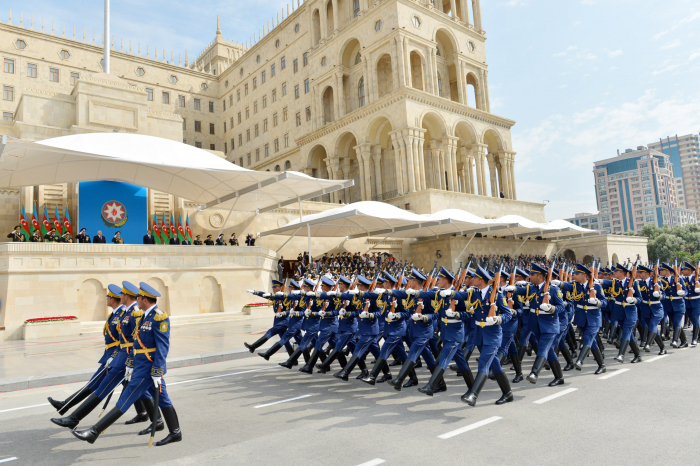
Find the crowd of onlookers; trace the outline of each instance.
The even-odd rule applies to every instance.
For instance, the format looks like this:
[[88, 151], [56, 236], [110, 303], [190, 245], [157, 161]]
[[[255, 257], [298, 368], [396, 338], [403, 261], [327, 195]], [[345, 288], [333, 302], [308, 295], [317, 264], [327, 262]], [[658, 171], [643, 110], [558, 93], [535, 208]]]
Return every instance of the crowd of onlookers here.
[[388, 253], [369, 252], [364, 254], [347, 252], [343, 253], [331, 254], [326, 253], [319, 257], [309, 257], [308, 251], [300, 252], [294, 261], [286, 261], [282, 255], [278, 263], [278, 277], [282, 278], [289, 277], [302, 277], [308, 274], [312, 274], [317, 276], [326, 274], [354, 276], [360, 274], [370, 277], [381, 271], [399, 274], [402, 269], [413, 267], [413, 263], [398, 260], [392, 255]]

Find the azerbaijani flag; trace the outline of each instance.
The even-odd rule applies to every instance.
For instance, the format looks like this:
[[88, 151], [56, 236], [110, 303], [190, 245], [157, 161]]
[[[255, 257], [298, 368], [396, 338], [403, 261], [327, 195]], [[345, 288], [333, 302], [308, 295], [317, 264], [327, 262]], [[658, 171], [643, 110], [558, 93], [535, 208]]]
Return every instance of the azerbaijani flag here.
[[73, 237], [72, 225], [71, 224], [69, 214], [67, 207], [66, 206], [64, 217], [63, 225], [66, 231]]
[[186, 219], [185, 227], [187, 234], [188, 237], [190, 241], [193, 241], [192, 233], [189, 222], [189, 214], [187, 214]]
[[158, 227], [156, 214], [154, 212], [153, 224], [152, 228], [155, 242], [157, 244], [162, 244], [163, 242], [161, 238], [161, 235], [160, 228]]
[[50, 230], [51, 229], [50, 224], [48, 220], [48, 215], [47, 206], [45, 203], [44, 215], [42, 220], [41, 231], [42, 237], [46, 235]]
[[172, 212], [171, 214], [170, 222], [171, 236], [172, 238], [176, 238], [178, 236], [177, 229], [174, 223], [174, 220]]
[[187, 235], [184, 228], [182, 224], [181, 214], [179, 214], [178, 225], [178, 238], [180, 242], [184, 241], [187, 237]]
[[22, 232], [25, 237], [25, 241], [29, 241], [30, 231], [30, 226], [26, 219], [25, 209], [24, 208], [24, 204], [22, 207], [20, 223]]
[[59, 215], [58, 207], [56, 205], [55, 209], [54, 226], [56, 229], [56, 231], [59, 236], [63, 235], [63, 230], [61, 221]]
[[37, 211], [36, 204], [34, 204], [33, 209], [33, 216], [31, 220], [31, 232], [33, 236], [34, 231], [40, 230], [41, 229], [40, 225], [38, 221], [38, 216], [39, 218]]
[[163, 242], [165, 243], [169, 242], [169, 229], [167, 226], [164, 213], [163, 211], [162, 216], [161, 230], [164, 238], [163, 237]]

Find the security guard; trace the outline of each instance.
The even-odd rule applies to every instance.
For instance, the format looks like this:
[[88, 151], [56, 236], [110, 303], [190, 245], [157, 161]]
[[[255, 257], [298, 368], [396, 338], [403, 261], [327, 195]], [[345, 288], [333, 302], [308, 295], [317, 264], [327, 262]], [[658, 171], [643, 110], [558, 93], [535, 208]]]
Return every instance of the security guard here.
[[145, 309], [136, 311], [131, 314], [136, 320], [135, 324], [133, 354], [127, 361], [126, 379], [129, 383], [114, 408], [91, 428], [83, 431], [72, 430], [73, 436], [93, 444], [100, 434], [122, 416], [131, 405], [148, 391], [154, 397], [158, 391], [159, 406], [169, 430], [168, 436], [155, 444], [159, 446], [182, 440], [182, 436], [177, 415], [168, 395], [163, 377], [167, 373], [166, 362], [170, 341], [170, 324], [168, 314], [159, 309], [156, 303], [161, 294], [145, 282], [141, 282], [137, 299], [140, 308]]
[[681, 273], [685, 278], [688, 291], [688, 295], [686, 297], [686, 316], [689, 317], [693, 327], [692, 332], [691, 346], [697, 346], [699, 334], [700, 334], [700, 284], [698, 281], [697, 271], [695, 267], [688, 262], [685, 262], [681, 269]]

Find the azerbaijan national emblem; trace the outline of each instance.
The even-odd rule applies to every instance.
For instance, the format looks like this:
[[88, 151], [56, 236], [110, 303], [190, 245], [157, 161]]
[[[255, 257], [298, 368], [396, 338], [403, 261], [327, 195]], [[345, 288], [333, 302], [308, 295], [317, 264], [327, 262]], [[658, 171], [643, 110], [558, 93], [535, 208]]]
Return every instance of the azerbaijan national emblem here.
[[105, 224], [110, 227], [122, 227], [127, 221], [127, 214], [125, 206], [121, 202], [112, 200], [105, 203], [102, 208], [102, 218]]

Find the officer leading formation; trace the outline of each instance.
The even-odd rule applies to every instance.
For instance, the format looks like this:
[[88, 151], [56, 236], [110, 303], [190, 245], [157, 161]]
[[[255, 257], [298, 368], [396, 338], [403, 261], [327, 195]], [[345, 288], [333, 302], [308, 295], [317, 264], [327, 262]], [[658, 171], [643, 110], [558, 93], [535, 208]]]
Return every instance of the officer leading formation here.
[[[616, 354], [607, 358], [622, 364], [631, 351], [631, 363], [637, 363], [656, 346], [660, 355], [667, 354], [664, 342], [670, 340], [674, 349], [690, 346], [683, 326], [692, 325], [691, 346], [696, 346], [700, 332], [700, 285], [696, 268], [690, 263], [671, 265], [616, 264], [609, 268], [595, 263], [588, 267], [582, 264], [566, 265], [553, 260], [549, 263], [532, 263], [529, 269], [514, 267], [508, 272], [503, 265], [492, 271], [470, 264], [454, 273], [443, 267], [427, 273], [408, 267], [398, 277], [388, 272], [377, 272], [373, 277], [324, 274], [316, 279], [309, 276], [296, 280], [272, 280], [272, 292], [247, 291], [270, 301], [274, 310], [274, 325], [258, 340], [245, 346], [252, 353], [277, 334], [281, 339], [259, 355], [267, 360], [284, 346], [289, 357], [281, 366], [291, 370], [302, 356], [305, 363], [298, 371], [308, 374], [328, 372], [336, 361], [341, 367], [333, 376], [346, 382], [357, 367], [357, 379], [370, 385], [386, 382], [396, 390], [420, 385], [416, 369], [426, 366], [431, 378], [417, 391], [429, 396], [447, 390], [446, 375], [450, 369], [463, 379], [467, 389], [461, 400], [473, 407], [488, 380], [495, 380], [501, 392], [497, 405], [514, 401], [511, 384], [526, 381], [536, 385], [544, 369], [551, 371], [553, 378], [547, 385], [553, 387], [565, 384], [565, 372], [580, 371], [592, 357], [596, 374], [607, 372], [604, 338]], [[534, 353], [534, 360], [529, 371], [523, 372], [523, 358]], [[470, 365], [471, 356], [478, 349], [475, 373]], [[375, 359], [370, 370], [365, 361], [369, 352]], [[505, 374], [508, 364], [516, 374], [512, 379]], [[393, 366], [400, 367], [396, 376], [390, 374]]]

